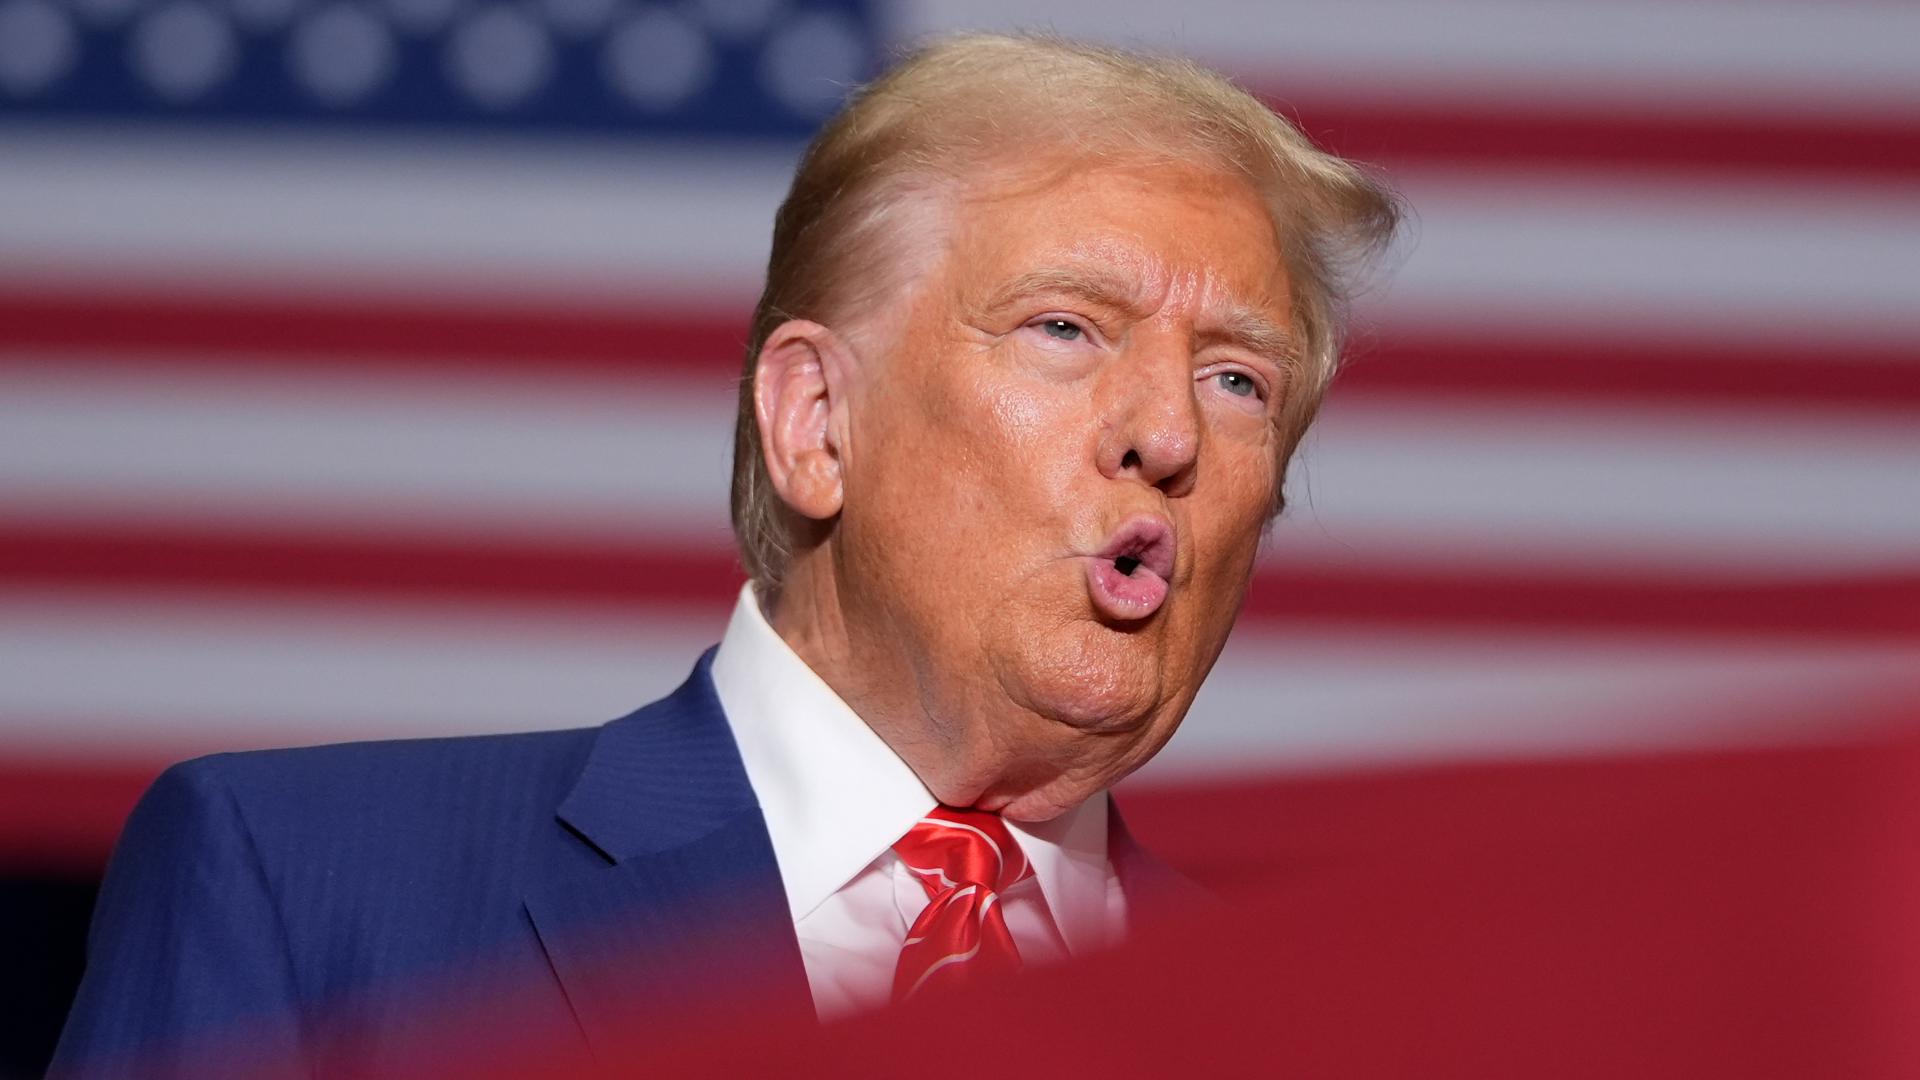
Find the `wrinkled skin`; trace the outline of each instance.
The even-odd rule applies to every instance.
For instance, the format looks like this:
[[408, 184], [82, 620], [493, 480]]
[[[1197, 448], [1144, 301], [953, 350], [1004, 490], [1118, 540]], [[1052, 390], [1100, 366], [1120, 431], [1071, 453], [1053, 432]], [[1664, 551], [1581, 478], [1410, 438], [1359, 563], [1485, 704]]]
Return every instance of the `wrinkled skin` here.
[[[1270, 509], [1281, 437], [1275, 420], [1286, 391], [1289, 291], [1271, 221], [1250, 185], [1230, 175], [1166, 164], [1082, 166], [1019, 184], [1002, 177], [944, 202], [925, 263], [884, 302], [835, 328], [790, 322], [767, 341], [756, 388], [770, 474], [789, 508], [820, 523], [819, 540], [797, 553], [771, 615], [776, 630], [908, 763], [941, 801], [1043, 821], [1108, 787], [1153, 755], [1173, 733], [1223, 646], [1244, 596]], [[1166, 602], [1147, 618], [1115, 619], [1095, 606], [1087, 565], [1123, 522], [1146, 514], [1172, 525], [1178, 544]]]

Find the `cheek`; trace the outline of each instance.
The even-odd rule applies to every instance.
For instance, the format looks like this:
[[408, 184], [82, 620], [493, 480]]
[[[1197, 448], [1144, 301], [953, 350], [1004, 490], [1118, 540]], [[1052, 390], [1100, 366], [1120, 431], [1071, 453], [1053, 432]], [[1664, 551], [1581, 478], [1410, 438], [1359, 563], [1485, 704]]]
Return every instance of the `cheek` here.
[[[1069, 538], [1061, 518], [1083, 502], [1070, 497], [1078, 461], [1087, 460], [1088, 418], [1074, 415], [1074, 392], [995, 370], [988, 359], [966, 351], [950, 352], [925, 365], [899, 363], [895, 377], [876, 387], [859, 404], [843, 520], [865, 572], [947, 594], [995, 595], [1030, 574]], [[991, 550], [997, 558], [952, 560], [952, 552]]]
[[1034, 494], [1051, 501], [1064, 494], [1064, 486], [1090, 457], [1085, 448], [1095, 429], [1085, 394], [1077, 389], [1003, 378], [981, 388], [981, 398], [986, 407], [981, 428], [999, 448], [999, 467], [1045, 481]]
[[1012, 448], [1039, 445], [1058, 425], [1058, 403], [1050, 400], [1045, 388], [982, 373], [973, 380], [972, 395], [980, 404], [982, 416], [1000, 440]]
[[1213, 558], [1201, 561], [1209, 591], [1216, 594], [1237, 593], [1244, 588], [1256, 560], [1269, 515], [1274, 469], [1272, 456], [1264, 451], [1242, 457], [1234, 466], [1221, 469], [1217, 489], [1220, 497], [1201, 503], [1194, 516], [1196, 537], [1202, 551], [1213, 552]]
[[1019, 518], [1037, 524], [1057, 515], [1080, 464], [1090, 458], [1086, 448], [1092, 429], [1084, 392], [1003, 373], [983, 363], [968, 370], [948, 370], [939, 381], [929, 384], [910, 409], [900, 410], [902, 424], [916, 431], [892, 433], [910, 439], [931, 466], [918, 482], [917, 492], [931, 513], [959, 510], [989, 518]]

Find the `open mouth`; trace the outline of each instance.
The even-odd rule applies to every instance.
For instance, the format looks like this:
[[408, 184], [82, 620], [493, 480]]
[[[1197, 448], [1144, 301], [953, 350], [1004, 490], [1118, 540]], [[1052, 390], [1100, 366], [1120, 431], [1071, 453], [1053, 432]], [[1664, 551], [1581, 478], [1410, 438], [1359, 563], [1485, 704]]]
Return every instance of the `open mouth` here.
[[1110, 561], [1116, 571], [1123, 576], [1132, 578], [1143, 570], [1165, 580], [1173, 573], [1176, 550], [1173, 530], [1169, 522], [1156, 516], [1141, 515], [1131, 518], [1115, 531], [1097, 557]]
[[1171, 524], [1158, 516], [1144, 515], [1128, 519], [1089, 562], [1089, 593], [1097, 610], [1111, 619], [1126, 621], [1147, 618], [1162, 606], [1168, 594], [1176, 556], [1175, 538]]

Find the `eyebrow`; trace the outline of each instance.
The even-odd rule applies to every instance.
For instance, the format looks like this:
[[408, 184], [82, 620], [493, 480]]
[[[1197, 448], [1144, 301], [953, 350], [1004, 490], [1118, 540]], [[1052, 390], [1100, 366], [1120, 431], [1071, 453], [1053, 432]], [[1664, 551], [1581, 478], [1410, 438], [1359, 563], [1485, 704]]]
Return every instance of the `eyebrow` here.
[[988, 309], [999, 309], [1031, 295], [1045, 293], [1062, 293], [1124, 312], [1144, 314], [1145, 303], [1138, 289], [1119, 276], [1096, 267], [1051, 267], [1025, 273], [996, 289], [989, 300]]
[[1219, 327], [1202, 332], [1200, 336], [1204, 342], [1219, 342], [1243, 349], [1270, 360], [1286, 368], [1299, 360], [1294, 335], [1266, 315], [1252, 308], [1237, 305]]

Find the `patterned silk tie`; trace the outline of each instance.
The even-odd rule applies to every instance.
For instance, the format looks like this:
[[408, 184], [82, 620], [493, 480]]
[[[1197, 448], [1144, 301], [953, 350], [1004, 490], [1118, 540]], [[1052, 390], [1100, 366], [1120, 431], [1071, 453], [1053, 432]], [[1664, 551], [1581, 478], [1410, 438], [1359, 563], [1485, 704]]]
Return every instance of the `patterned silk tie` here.
[[996, 814], [940, 806], [923, 818], [893, 848], [926, 890], [930, 902], [908, 932], [896, 969], [893, 997], [898, 1002], [928, 986], [961, 985], [983, 975], [1008, 973], [1019, 968], [1021, 960], [1000, 908], [1000, 895], [1033, 872], [1012, 834]]

